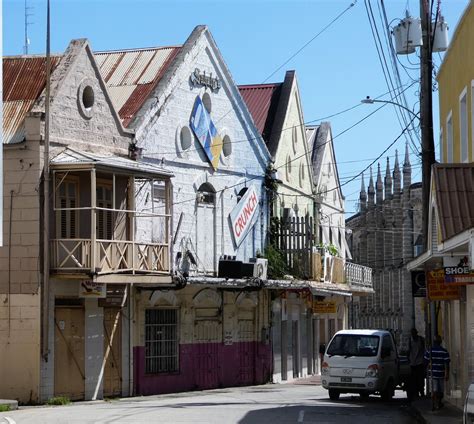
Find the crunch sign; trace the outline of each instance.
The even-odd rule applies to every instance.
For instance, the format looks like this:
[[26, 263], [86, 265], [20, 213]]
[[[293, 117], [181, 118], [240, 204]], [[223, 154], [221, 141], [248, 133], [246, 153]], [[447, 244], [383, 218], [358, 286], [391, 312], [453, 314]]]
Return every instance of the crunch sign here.
[[250, 186], [239, 202], [230, 213], [229, 218], [235, 245], [238, 247], [246, 236], [255, 223], [258, 216], [259, 204], [258, 193], [254, 186]]

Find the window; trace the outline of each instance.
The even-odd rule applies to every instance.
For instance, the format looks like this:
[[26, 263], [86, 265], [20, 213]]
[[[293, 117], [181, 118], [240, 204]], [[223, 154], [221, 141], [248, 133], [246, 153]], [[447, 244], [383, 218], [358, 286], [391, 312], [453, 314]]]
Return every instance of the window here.
[[57, 219], [58, 227], [57, 232], [61, 238], [76, 238], [78, 233], [78, 210], [70, 210], [77, 207], [78, 207], [78, 185], [76, 181], [64, 180], [60, 185], [57, 191], [57, 204], [60, 209], [57, 214]]
[[288, 154], [286, 164], [286, 178], [288, 182], [290, 179], [292, 164], [291, 162], [292, 160]]
[[295, 154], [297, 149], [298, 135], [298, 130], [297, 126], [294, 126], [292, 132], [292, 140], [293, 150]]
[[459, 104], [459, 114], [460, 136], [460, 161], [464, 162], [468, 161], [468, 131], [467, 108], [467, 91], [468, 90], [464, 89], [460, 97]]
[[452, 163], [453, 161], [453, 135], [452, 116], [452, 112], [450, 112], [447, 119], [446, 124], [446, 145], [447, 143], [446, 150], [447, 154], [446, 161], [448, 163]]
[[145, 311], [145, 372], [149, 374], [156, 373], [168, 373], [178, 371], [178, 309], [149, 309]]
[[207, 183], [203, 183], [199, 188], [197, 193], [197, 197], [198, 203], [214, 205], [216, 196], [215, 191], [211, 184]]
[[348, 356], [368, 357], [377, 355], [379, 344], [379, 337], [374, 335], [363, 335], [341, 334], [334, 337], [329, 346], [326, 353], [331, 356], [333, 355]]
[[249, 188], [245, 187], [241, 189], [237, 195], [237, 203], [240, 202], [241, 198], [244, 196], [248, 189]]
[[97, 214], [97, 238], [103, 240], [112, 240], [113, 230], [113, 215], [111, 210], [103, 210], [106, 209], [112, 209], [112, 190], [110, 187], [102, 186], [97, 186], [96, 191], [96, 200], [98, 208], [105, 208], [103, 209], [98, 209]]
[[180, 146], [183, 151], [187, 150], [191, 147], [192, 143], [192, 137], [191, 130], [186, 126], [185, 126], [181, 128], [180, 133]]
[[232, 152], [232, 143], [230, 137], [227, 135], [225, 135], [222, 140], [223, 146], [222, 152], [224, 156], [226, 158], [230, 156]]
[[303, 187], [305, 178], [305, 165], [306, 164], [302, 163], [300, 165], [300, 176], [299, 180], [300, 184], [300, 187]]
[[[164, 181], [153, 181], [152, 188], [152, 213], [157, 214], [164, 215], [167, 211], [166, 207], [167, 203], [166, 194], [167, 187]], [[151, 233], [151, 239], [153, 243], [162, 243], [166, 242], [167, 222], [167, 218], [164, 216], [154, 216], [152, 220]]]

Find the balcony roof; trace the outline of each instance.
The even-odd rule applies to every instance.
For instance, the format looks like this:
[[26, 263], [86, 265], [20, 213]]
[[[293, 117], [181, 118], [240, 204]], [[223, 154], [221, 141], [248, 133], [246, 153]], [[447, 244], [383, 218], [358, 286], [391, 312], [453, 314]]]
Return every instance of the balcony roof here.
[[173, 177], [172, 173], [159, 166], [145, 162], [139, 162], [126, 158], [118, 156], [101, 156], [88, 152], [81, 152], [70, 148], [66, 148], [51, 160], [51, 168], [55, 170], [80, 170], [101, 169], [106, 171], [149, 178], [162, 179], [167, 179]]

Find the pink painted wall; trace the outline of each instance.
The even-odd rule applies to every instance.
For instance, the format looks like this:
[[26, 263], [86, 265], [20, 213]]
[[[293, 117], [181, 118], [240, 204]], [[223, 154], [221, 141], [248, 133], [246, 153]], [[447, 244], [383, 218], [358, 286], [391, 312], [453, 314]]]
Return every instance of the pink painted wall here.
[[134, 346], [134, 371], [135, 391], [136, 395], [146, 395], [208, 389], [220, 387], [229, 387], [243, 385], [262, 384], [270, 381], [272, 365], [271, 345], [258, 342], [244, 342], [227, 345], [219, 343], [181, 344], [179, 353], [180, 363], [179, 372], [170, 374], [145, 374], [145, 346]]

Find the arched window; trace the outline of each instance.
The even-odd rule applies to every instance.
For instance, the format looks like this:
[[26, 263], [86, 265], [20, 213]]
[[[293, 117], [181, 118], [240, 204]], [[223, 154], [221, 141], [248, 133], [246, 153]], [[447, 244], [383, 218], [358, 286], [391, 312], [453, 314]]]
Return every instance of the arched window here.
[[210, 184], [208, 183], [203, 183], [199, 188], [197, 192], [198, 196], [197, 197], [198, 203], [206, 204], [210, 204], [214, 205], [215, 203], [215, 195], [216, 195], [214, 187]]
[[245, 187], [241, 189], [237, 195], [237, 203], [240, 202], [241, 198], [244, 196], [248, 189], [249, 188]]

